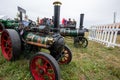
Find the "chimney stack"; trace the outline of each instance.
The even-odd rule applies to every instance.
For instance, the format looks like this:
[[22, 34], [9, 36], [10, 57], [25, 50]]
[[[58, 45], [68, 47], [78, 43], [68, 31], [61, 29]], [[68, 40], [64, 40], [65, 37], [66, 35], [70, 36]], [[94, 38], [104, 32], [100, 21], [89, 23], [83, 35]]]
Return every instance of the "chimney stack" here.
[[80, 14], [80, 22], [79, 29], [83, 29], [83, 26], [84, 14]]
[[54, 7], [54, 28], [57, 30], [59, 28], [60, 16], [60, 6], [63, 4], [61, 2], [57, 1], [56, 1], [53, 3]]

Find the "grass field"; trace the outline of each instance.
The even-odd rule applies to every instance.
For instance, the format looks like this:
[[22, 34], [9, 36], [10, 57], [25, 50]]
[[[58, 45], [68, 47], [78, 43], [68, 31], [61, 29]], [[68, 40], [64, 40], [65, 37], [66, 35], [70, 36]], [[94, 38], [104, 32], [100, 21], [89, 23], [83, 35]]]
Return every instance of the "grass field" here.
[[[70, 38], [66, 37], [65, 40], [66, 40], [66, 44], [69, 46], [73, 53], [73, 58], [70, 64], [66, 65], [60, 65], [61, 73], [61, 80], [120, 80], [120, 48], [117, 47], [113, 48], [108, 48], [100, 44], [91, 41], [90, 40], [87, 48], [74, 48], [73, 43], [73, 42], [72, 38]], [[22, 57], [18, 60], [14, 62], [9, 62], [5, 60], [0, 51], [0, 80], [32, 80], [32, 78], [29, 71], [29, 60], [25, 59]]]

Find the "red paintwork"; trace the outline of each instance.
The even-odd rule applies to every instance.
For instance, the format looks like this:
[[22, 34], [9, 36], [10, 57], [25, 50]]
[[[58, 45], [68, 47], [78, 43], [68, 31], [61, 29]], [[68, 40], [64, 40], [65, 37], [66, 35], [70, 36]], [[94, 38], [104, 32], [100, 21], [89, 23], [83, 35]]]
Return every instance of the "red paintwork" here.
[[9, 34], [7, 32], [3, 32], [1, 36], [1, 50], [4, 57], [4, 58], [8, 60], [8, 61], [11, 60], [13, 55], [12, 54], [12, 44]]
[[[35, 56], [32, 60], [30, 65], [30, 69], [33, 76], [35, 80], [55, 80], [55, 74], [54, 69], [50, 62], [48, 60], [47, 61], [45, 57], [39, 56]], [[48, 79], [45, 78], [46, 76], [47, 78]]]

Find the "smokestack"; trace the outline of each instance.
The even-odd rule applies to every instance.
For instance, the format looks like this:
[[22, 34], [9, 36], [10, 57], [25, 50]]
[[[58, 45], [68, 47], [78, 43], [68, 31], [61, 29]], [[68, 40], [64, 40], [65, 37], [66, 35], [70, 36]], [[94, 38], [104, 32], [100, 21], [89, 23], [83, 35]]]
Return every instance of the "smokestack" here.
[[56, 1], [53, 3], [54, 7], [54, 28], [57, 28], [55, 29], [59, 28], [60, 16], [60, 6], [62, 3], [58, 1]]
[[80, 14], [80, 22], [79, 29], [83, 29], [83, 26], [84, 14]]
[[21, 11], [19, 17], [20, 17], [20, 21], [21, 23], [23, 19], [22, 18], [22, 13]]

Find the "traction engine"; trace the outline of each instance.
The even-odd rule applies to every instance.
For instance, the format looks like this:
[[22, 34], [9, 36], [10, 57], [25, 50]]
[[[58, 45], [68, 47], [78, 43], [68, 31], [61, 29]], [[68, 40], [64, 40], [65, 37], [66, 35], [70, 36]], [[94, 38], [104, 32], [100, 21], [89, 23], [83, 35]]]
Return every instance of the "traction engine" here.
[[[1, 50], [2, 54], [6, 60], [10, 61], [14, 61], [18, 59], [21, 54], [24, 53], [28, 55], [30, 53], [35, 53], [31, 56], [29, 66], [30, 72], [34, 80], [60, 80], [60, 69], [58, 63], [61, 64], [67, 64], [71, 62], [72, 58], [72, 53], [70, 49], [66, 46], [64, 41], [64, 37], [62, 36], [61, 35], [57, 29], [58, 29], [58, 26], [59, 22], [58, 22], [60, 14], [59, 14], [61, 2], [55, 1], [57, 2], [53, 2], [55, 11], [54, 10], [55, 22], [54, 27], [55, 31], [52, 34], [45, 34], [45, 32], [48, 33], [49, 30], [47, 30], [46, 26], [40, 26], [40, 28], [39, 30], [35, 28], [34, 27], [36, 26], [31, 27], [29, 26], [25, 26], [18, 22], [3, 21], [6, 23], [1, 22], [3, 23], [0, 24], [1, 38]], [[39, 50], [42, 48], [46, 49], [49, 51], [48, 53], [42, 52]], [[41, 32], [39, 31], [43, 31], [43, 33]]]

